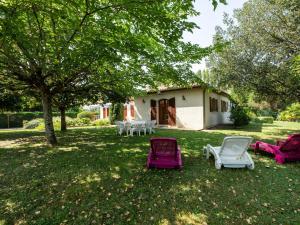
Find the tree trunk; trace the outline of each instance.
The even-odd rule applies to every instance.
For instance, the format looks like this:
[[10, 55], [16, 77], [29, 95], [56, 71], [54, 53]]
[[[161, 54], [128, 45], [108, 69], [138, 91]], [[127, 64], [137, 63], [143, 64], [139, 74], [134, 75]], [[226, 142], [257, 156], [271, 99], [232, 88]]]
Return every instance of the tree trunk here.
[[66, 131], [67, 129], [66, 118], [65, 111], [65, 107], [60, 107], [59, 110], [60, 108], [61, 123], [61, 131]]
[[52, 114], [52, 99], [50, 95], [46, 93], [42, 93], [43, 112], [44, 116], [45, 127], [45, 131], [47, 140], [47, 143], [52, 146], [56, 145], [57, 143], [57, 141], [54, 130]]

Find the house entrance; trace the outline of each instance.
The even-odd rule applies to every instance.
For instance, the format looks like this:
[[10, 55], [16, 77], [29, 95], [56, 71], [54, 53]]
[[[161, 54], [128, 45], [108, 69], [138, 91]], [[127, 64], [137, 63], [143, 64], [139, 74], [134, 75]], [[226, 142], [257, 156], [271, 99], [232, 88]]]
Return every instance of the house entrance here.
[[159, 100], [159, 124], [164, 125], [176, 126], [176, 113], [175, 98], [170, 98], [172, 99], [163, 99]]

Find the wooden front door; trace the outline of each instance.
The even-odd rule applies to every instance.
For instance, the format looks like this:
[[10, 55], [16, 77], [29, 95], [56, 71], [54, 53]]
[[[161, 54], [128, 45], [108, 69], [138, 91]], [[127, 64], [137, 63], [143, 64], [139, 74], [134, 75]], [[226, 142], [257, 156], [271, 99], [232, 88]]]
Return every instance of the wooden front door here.
[[168, 125], [172, 126], [176, 126], [176, 113], [175, 98], [172, 98], [168, 100]]
[[106, 118], [107, 116], [106, 112], [106, 108], [103, 108], [103, 118]]
[[127, 105], [124, 105], [123, 112], [123, 119], [126, 120], [127, 120]]
[[166, 99], [162, 99], [160, 100], [159, 101], [159, 124], [167, 125], [168, 123], [168, 100]]
[[157, 120], [157, 116], [156, 105], [156, 100], [152, 100], [150, 101], [151, 113], [151, 120]]

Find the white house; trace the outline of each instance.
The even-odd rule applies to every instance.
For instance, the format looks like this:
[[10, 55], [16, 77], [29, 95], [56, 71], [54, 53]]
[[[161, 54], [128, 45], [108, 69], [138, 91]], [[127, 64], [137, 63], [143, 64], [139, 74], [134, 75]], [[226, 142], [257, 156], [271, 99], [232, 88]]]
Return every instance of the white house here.
[[[135, 108], [134, 106], [135, 104], [133, 100], [130, 101], [123, 104], [123, 110], [124, 120], [134, 120], [135, 118]], [[109, 118], [109, 114], [111, 113], [111, 108], [112, 104], [110, 103], [107, 103], [99, 105], [99, 115], [97, 119], [104, 119]]]
[[134, 102], [134, 106], [131, 102], [130, 108], [134, 107], [134, 113], [130, 110], [135, 120], [156, 120], [158, 125], [171, 126], [195, 130], [200, 130], [220, 124], [227, 124], [232, 122], [229, 120], [230, 112], [230, 102], [228, 94], [221, 92], [216, 92], [210, 91], [200, 86], [195, 86], [191, 88], [171, 88], [163, 89], [158, 92], [150, 92], [145, 96], [135, 97]]

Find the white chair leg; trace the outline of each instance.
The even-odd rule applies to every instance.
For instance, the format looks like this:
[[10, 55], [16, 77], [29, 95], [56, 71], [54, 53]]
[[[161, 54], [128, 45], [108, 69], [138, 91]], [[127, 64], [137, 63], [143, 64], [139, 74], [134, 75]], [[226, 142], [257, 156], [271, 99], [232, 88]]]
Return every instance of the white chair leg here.
[[209, 159], [210, 155], [210, 152], [208, 148], [210, 147], [207, 146], [205, 147], [206, 151], [206, 159]]
[[215, 162], [215, 165], [216, 169], [220, 170], [222, 166], [221, 161], [220, 163], [217, 159]]
[[206, 156], [207, 154], [207, 150], [205, 146], [203, 148], [203, 156], [208, 157]]

